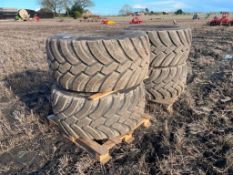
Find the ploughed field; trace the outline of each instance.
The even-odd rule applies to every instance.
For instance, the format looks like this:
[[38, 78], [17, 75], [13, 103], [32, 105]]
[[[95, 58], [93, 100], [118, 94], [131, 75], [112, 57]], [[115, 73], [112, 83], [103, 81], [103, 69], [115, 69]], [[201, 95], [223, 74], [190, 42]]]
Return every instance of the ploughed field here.
[[[15, 174], [29, 174], [33, 175], [42, 174], [109, 174], [113, 175], [126, 174], [202, 174], [216, 175], [223, 174], [233, 174], [233, 42], [233, 27], [208, 27], [204, 21], [196, 22], [185, 20], [177, 21], [183, 26], [190, 26], [193, 30], [193, 39], [191, 52], [189, 58], [189, 72], [187, 90], [175, 104], [173, 113], [164, 112], [161, 106], [153, 104], [147, 104], [147, 110], [153, 117], [153, 125], [148, 129], [139, 129], [135, 134], [135, 141], [130, 145], [122, 143], [114, 148], [111, 153], [113, 158], [109, 163], [103, 166], [90, 157], [86, 152], [75, 146], [59, 134], [57, 126], [50, 126], [46, 118], [47, 114], [52, 114], [50, 103], [50, 91], [52, 82], [49, 76], [45, 48], [45, 40], [49, 35], [59, 33], [77, 33], [95, 30], [114, 30], [128, 26], [123, 21], [115, 26], [106, 27], [96, 23], [81, 23], [71, 20], [60, 22], [55, 19], [38, 23], [22, 22], [0, 22], [0, 174], [6, 175]], [[154, 24], [161, 24], [161, 21], [153, 21]]]

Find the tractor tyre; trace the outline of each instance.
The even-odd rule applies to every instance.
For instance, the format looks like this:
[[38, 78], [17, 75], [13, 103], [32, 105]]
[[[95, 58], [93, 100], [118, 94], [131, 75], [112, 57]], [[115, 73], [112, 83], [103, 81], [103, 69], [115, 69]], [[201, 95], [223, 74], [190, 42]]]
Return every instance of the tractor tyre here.
[[127, 28], [131, 30], [134, 29], [145, 31], [149, 37], [151, 50], [151, 57], [149, 71], [149, 79], [145, 80], [146, 88], [146, 94], [147, 100], [163, 104], [173, 104], [182, 93], [184, 90], [186, 85], [187, 71], [187, 65], [186, 65], [189, 53], [191, 48], [192, 36], [191, 29], [187, 28], [182, 28], [176, 25], [166, 26], [146, 25], [141, 26], [134, 26]]
[[121, 136], [133, 130], [141, 121], [144, 114], [145, 102], [145, 88], [143, 84], [123, 92], [119, 91], [118, 93], [111, 94], [100, 99], [95, 101], [92, 101], [88, 99], [89, 94], [90, 95], [94, 93], [75, 93], [62, 90], [57, 87], [53, 87], [52, 92], [51, 98], [54, 115], [54, 117], [50, 119], [54, 121], [68, 136], [72, 136], [76, 138], [88, 139], [95, 140], [103, 140], [116, 137]]
[[187, 64], [186, 64], [178, 66], [163, 68], [157, 68], [152, 71], [149, 79], [145, 80], [146, 92], [146, 97], [148, 101], [157, 102], [155, 103], [165, 104], [169, 105], [174, 103], [183, 92], [185, 90], [188, 71], [187, 70]]
[[148, 35], [151, 45], [151, 60], [150, 67], [151, 69], [156, 68], [168, 67], [173, 66], [181, 65], [186, 63], [191, 48], [192, 36], [191, 29], [187, 28], [182, 28], [175, 25], [167, 26], [145, 25], [141, 25], [143, 26], [132, 26], [127, 29], [133, 30], [138, 29], [136, 30], [146, 31]]
[[98, 92], [113, 91], [131, 88], [140, 84], [148, 75], [150, 51], [148, 37], [145, 32], [137, 31], [100, 31], [99, 32], [82, 35], [69, 35], [65, 34], [57, 35], [48, 38], [46, 45], [49, 66], [53, 76], [59, 85], [68, 90], [83, 92]]

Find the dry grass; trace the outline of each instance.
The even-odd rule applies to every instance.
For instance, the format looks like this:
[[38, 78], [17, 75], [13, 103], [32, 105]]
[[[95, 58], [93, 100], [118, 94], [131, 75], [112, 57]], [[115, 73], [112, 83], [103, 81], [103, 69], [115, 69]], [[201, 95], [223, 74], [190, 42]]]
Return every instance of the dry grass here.
[[[148, 104], [147, 109], [153, 117], [153, 124], [151, 128], [146, 130], [142, 129], [136, 132], [136, 138], [133, 144], [121, 144], [112, 150], [113, 160], [104, 167], [95, 161], [85, 152], [76, 147], [60, 136], [56, 127], [48, 125], [46, 116], [52, 113], [49, 101], [51, 82], [48, 72], [45, 49], [45, 39], [51, 34], [62, 32], [84, 32], [88, 30], [107, 29], [99, 24], [83, 24], [70, 20], [62, 22], [54, 21], [43, 21], [39, 23], [23, 23], [3, 22], [0, 28], [0, 127], [0, 174], [32, 174], [76, 174], [113, 175], [126, 174], [133, 175], [137, 174], [144, 175], [152, 174], [165, 175], [188, 174], [205, 175], [233, 174], [233, 75], [233, 60], [223, 60], [226, 54], [233, 55], [233, 28], [215, 27], [211, 28], [203, 25], [203, 21], [193, 23], [185, 19], [183, 23], [180, 19], [180, 25], [193, 27], [193, 45], [190, 57], [190, 64], [193, 69], [189, 69], [188, 85], [187, 90], [182, 97], [174, 106], [174, 113], [170, 114], [163, 111], [161, 106], [154, 104]], [[120, 23], [114, 28], [122, 28], [128, 24]], [[150, 23], [162, 23], [158, 18], [156, 22], [150, 21]]]

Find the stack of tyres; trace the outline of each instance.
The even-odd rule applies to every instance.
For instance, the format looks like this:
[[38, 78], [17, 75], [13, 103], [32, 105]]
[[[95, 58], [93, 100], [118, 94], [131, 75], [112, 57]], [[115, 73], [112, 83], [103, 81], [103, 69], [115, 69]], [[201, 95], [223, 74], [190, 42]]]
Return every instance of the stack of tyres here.
[[[144, 114], [145, 100], [145, 91], [143, 82], [148, 75], [150, 56], [150, 52], [149, 39], [145, 32], [137, 31], [99, 31], [83, 35], [81, 34], [74, 35], [66, 34], [61, 34], [52, 36], [47, 39], [46, 47], [49, 66], [52, 76], [56, 82], [52, 89], [51, 99], [54, 116], [53, 120], [62, 128], [65, 133], [76, 138], [96, 140], [103, 140], [112, 138], [123, 135], [131, 131], [141, 121]], [[99, 92], [105, 92], [107, 91], [113, 91], [114, 93], [94, 101], [88, 99], [88, 97]]]
[[150, 101], [168, 105], [172, 105], [182, 93], [185, 90], [187, 74], [187, 61], [191, 46], [192, 36], [191, 29], [179, 27], [174, 25], [170, 26], [143, 25], [140, 26], [132, 26], [127, 29], [132, 30], [138, 30], [145, 31], [149, 37], [150, 43], [150, 62], [149, 79], [145, 80], [146, 92], [147, 99]]

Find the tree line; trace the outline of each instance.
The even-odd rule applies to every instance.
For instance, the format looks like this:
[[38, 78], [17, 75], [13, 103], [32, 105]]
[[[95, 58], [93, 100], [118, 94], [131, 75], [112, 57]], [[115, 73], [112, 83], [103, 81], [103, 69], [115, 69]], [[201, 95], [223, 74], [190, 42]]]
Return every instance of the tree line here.
[[94, 5], [95, 4], [91, 1], [93, 0], [39, 0], [39, 2], [41, 6], [43, 11], [47, 11], [52, 12], [56, 15], [62, 14], [66, 14], [68, 16], [76, 18], [81, 16], [85, 11], [87, 7], [90, 7]]
[[[134, 9], [132, 8], [133, 7], [127, 4], [126, 4], [124, 5], [123, 5], [119, 12], [119, 15], [124, 15], [122, 16], [128, 15], [133, 13]], [[158, 12], [153, 11], [148, 9], [150, 8], [146, 8], [144, 9], [140, 9], [140, 12], [142, 12], [147, 15], [150, 15], [156, 14], [160, 13]], [[186, 13], [181, 9], [178, 9], [178, 10], [174, 12], [174, 14], [179, 15]], [[167, 14], [167, 12], [162, 12], [163, 14]]]
[[[90, 7], [94, 5], [93, 1], [91, 0], [39, 0], [40, 5], [41, 3], [42, 9], [43, 11], [47, 11], [52, 12], [56, 15], [62, 14], [61, 13], [71, 17], [77, 18], [82, 16], [82, 15], [85, 11], [87, 7]], [[132, 14], [134, 10], [133, 9], [130, 5], [126, 4], [120, 9], [119, 14], [122, 15], [127, 15]], [[147, 15], [150, 15], [157, 14], [157, 12], [152, 11], [147, 8], [143, 9], [140, 11], [143, 12]], [[178, 15], [180, 14], [184, 14], [183, 10], [181, 9], [179, 9], [174, 13]], [[168, 14], [165, 12], [163, 12], [163, 14]]]

